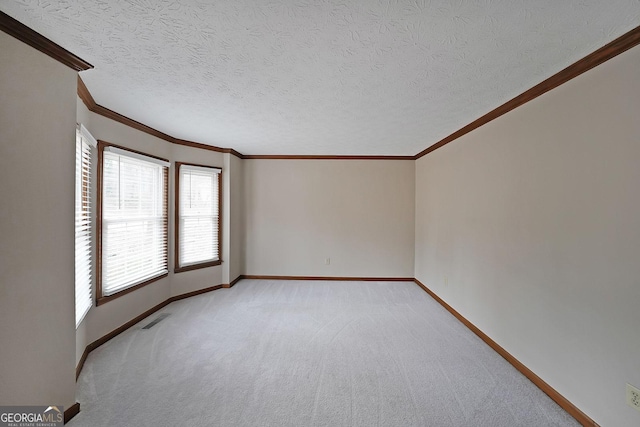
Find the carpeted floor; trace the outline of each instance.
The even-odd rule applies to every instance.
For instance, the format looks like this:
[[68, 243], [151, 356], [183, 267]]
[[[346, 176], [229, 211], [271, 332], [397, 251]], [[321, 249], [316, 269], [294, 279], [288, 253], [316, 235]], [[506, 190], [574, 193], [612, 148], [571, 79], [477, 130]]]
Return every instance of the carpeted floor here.
[[[81, 411], [68, 426], [434, 426], [576, 426], [580, 424], [413, 283], [361, 282], [326, 282], [243, 280], [231, 289], [224, 289], [172, 303], [89, 354], [78, 382], [77, 400], [81, 403]], [[149, 329], [141, 329], [163, 313], [171, 314]]]

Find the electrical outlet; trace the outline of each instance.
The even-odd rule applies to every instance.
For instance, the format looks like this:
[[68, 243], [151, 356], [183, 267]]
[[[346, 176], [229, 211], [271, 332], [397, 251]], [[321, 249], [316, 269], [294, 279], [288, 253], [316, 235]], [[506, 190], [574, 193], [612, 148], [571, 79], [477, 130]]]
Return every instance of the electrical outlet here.
[[325, 261], [325, 265], [330, 265], [330, 260], [331, 262], [330, 258], [326, 258]]
[[627, 383], [626, 386], [626, 396], [627, 404], [632, 407], [639, 411], [640, 411], [640, 389], [637, 388]]

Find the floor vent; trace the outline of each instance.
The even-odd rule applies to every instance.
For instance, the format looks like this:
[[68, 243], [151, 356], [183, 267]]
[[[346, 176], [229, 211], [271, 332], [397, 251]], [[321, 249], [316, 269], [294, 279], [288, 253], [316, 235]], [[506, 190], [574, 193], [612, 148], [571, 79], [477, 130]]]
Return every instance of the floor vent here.
[[158, 317], [142, 328], [143, 329], [149, 329], [151, 328], [164, 319], [170, 315], [170, 313], [163, 313], [158, 316]]

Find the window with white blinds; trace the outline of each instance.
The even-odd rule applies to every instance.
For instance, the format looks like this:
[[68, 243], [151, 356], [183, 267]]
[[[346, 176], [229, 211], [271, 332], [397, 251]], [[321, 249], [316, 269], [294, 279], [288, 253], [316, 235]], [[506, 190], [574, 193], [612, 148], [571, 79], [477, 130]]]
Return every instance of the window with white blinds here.
[[76, 329], [92, 306], [93, 260], [92, 232], [93, 233], [91, 180], [92, 160], [96, 146], [96, 141], [82, 125], [78, 125], [76, 132], [75, 194], [75, 314]]
[[220, 176], [221, 170], [217, 168], [191, 165], [177, 162], [176, 178], [178, 193], [177, 197], [178, 201], [176, 213], [178, 230], [176, 241], [176, 271], [213, 265], [220, 262]]
[[102, 228], [101, 241], [102, 247], [100, 293], [99, 297], [108, 297], [126, 289], [146, 282], [168, 273], [167, 248], [168, 215], [167, 210], [167, 193], [168, 161], [158, 159], [107, 144], [102, 153]]

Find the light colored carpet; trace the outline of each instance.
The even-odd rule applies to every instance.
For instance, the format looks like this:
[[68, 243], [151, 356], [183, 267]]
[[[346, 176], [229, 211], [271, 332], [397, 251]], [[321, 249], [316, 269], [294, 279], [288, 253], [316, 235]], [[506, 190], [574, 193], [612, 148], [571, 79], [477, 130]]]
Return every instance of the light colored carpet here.
[[[172, 303], [91, 353], [78, 380], [78, 399], [82, 410], [68, 426], [414, 426], [573, 426], [580, 425], [554, 402], [413, 283], [361, 282], [323, 282], [244, 280], [233, 287]], [[162, 313], [172, 313], [149, 330], [141, 329]]]

